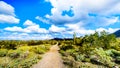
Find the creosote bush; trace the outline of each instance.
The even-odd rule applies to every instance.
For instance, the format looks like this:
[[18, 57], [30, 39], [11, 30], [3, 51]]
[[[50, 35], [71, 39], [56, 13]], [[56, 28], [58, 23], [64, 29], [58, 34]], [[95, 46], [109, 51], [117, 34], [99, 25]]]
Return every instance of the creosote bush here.
[[113, 62], [112, 61], [112, 57], [107, 54], [106, 51], [105, 52], [102, 48], [98, 48], [97, 50], [97, 47], [94, 51], [94, 55], [90, 57], [92, 58], [91, 59], [99, 63], [109, 67], [113, 67], [115, 63]]
[[9, 50], [7, 56], [11, 57], [12, 58], [16, 58], [20, 57], [20, 55], [24, 52], [20, 50]]
[[28, 51], [31, 51], [37, 54], [43, 54], [47, 51], [46, 50], [44, 47], [38, 46], [37, 47], [33, 47]]
[[7, 55], [8, 51], [7, 49], [0, 49], [0, 57], [3, 57]]

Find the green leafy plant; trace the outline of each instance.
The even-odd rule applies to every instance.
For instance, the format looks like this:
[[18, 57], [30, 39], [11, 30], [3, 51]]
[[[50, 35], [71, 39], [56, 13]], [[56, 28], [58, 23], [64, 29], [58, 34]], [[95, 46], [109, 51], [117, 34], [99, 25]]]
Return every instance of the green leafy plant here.
[[3, 57], [7, 55], [8, 51], [7, 49], [0, 49], [0, 57]]
[[112, 57], [109, 56], [102, 48], [98, 48], [97, 50], [97, 47], [94, 51], [95, 54], [92, 56], [91, 55], [91, 59], [96, 61], [97, 62], [106, 66], [110, 67], [114, 66], [114, 63], [112, 61]]

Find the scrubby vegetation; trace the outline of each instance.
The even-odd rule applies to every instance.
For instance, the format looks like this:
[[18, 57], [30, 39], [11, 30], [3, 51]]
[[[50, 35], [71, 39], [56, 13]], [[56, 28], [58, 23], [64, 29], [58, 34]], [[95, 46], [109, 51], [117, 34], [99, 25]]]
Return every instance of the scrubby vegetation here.
[[0, 43], [0, 61], [3, 61], [1, 62], [0, 63], [0, 68], [29, 68], [33, 65], [37, 63], [41, 58], [42, 55], [48, 51], [51, 46], [57, 42], [59, 42], [60, 52], [62, 56], [62, 58], [66, 67], [69, 68], [111, 68], [115, 66], [120, 67], [120, 39], [115, 37], [115, 35], [106, 33], [105, 31], [104, 31], [100, 33], [96, 32], [95, 33], [90, 35], [86, 35], [83, 37], [76, 37], [76, 36], [75, 32], [73, 36], [75, 38], [71, 39], [55, 40], [33, 40], [27, 41], [9, 40], [1, 40]]
[[51, 44], [41, 45], [29, 46], [25, 44], [23, 46], [23, 44], [19, 46], [18, 45], [16, 49], [12, 49], [2, 48], [0, 50], [0, 61], [3, 61], [1, 62], [0, 63], [0, 68], [29, 68], [34, 64], [35, 64], [41, 59], [41, 55], [45, 53], [49, 49], [50, 45]]

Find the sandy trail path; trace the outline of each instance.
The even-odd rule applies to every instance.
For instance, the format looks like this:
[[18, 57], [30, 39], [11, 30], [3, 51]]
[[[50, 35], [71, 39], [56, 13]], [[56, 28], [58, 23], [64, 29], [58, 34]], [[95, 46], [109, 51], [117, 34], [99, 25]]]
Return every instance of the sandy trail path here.
[[60, 49], [57, 44], [55, 45], [53, 45], [47, 53], [45, 53], [39, 63], [38, 61], [38, 64], [34, 65], [33, 68], [64, 68], [64, 66], [63, 62], [61, 58], [61, 56], [58, 51]]

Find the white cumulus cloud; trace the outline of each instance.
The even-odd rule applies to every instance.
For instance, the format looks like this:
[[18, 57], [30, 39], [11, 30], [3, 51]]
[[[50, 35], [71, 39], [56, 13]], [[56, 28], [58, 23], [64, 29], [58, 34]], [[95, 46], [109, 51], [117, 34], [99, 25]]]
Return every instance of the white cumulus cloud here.
[[[98, 25], [99, 23], [103, 25], [99, 25], [101, 26], [108, 26], [112, 24], [116, 24], [114, 23], [118, 22], [119, 17], [116, 17], [115, 14], [120, 14], [120, 10], [119, 5], [120, 7], [120, 1], [118, 0], [68, 0], [70, 1], [66, 0], [46, 0], [46, 2], [50, 2], [53, 8], [51, 9], [51, 13], [50, 15], [48, 14], [45, 15], [51, 23], [61, 25], [68, 23], [72, 23], [83, 22], [87, 25], [88, 24], [98, 24], [95, 26], [100, 26]], [[67, 12], [71, 11], [71, 12], [73, 15], [74, 16], [69, 16], [70, 13], [69, 14], [61, 15], [65, 12], [63, 11], [67, 11]], [[92, 16], [90, 15], [88, 14], [92, 14]], [[95, 18], [92, 17], [94, 16]], [[97, 15], [97, 19], [96, 17]]]
[[48, 25], [49, 22], [50, 21], [39, 16], [36, 16], [35, 18], [40, 21], [44, 23], [47, 23]]
[[15, 26], [13, 27], [7, 27], [3, 30], [14, 31], [22, 32], [24, 30], [20, 27]]
[[36, 25], [36, 24], [29, 20], [26, 20], [23, 25], [28, 26], [32, 26]]
[[37, 24], [32, 22], [33, 21], [27, 20], [26, 20], [24, 24], [22, 24], [27, 26], [24, 28], [16, 26], [11, 27], [7, 27], [3, 29], [9, 31], [19, 32], [32, 33], [49, 33], [47, 32], [49, 31], [44, 28], [39, 28], [41, 27]]
[[53, 37], [51, 35], [47, 34], [36, 34], [32, 33], [34, 34], [24, 33], [12, 32], [13, 33], [9, 32], [6, 32], [2, 33], [2, 37], [0, 32], [0, 39], [3, 40], [7, 40], [5, 39], [10, 40], [41, 40], [52, 39]]
[[12, 16], [16, 15], [14, 13], [14, 7], [13, 7], [9, 4], [5, 3], [4, 1], [0, 1], [0, 14], [1, 14], [14, 15]]
[[8, 15], [0, 14], [0, 23], [6, 23], [4, 22], [9, 23], [17, 23], [15, 24], [19, 23], [20, 20], [10, 15]]
[[68, 28], [66, 28], [66, 32], [62, 33], [65, 34], [69, 34], [73, 35], [74, 31], [77, 35], [82, 36], [83, 36], [87, 34], [92, 34], [96, 32], [94, 31], [100, 32], [104, 30], [105, 31], [109, 33], [114, 33], [116, 31], [120, 29], [120, 28], [104, 28], [100, 27], [102, 28], [90, 29], [86, 29], [83, 27], [82, 26], [84, 25], [80, 23], [82, 22], [79, 22], [75, 24], [66, 24], [64, 25]]
[[1, 1], [0, 2], [0, 23], [17, 23], [15, 24], [19, 23], [20, 20], [17, 18], [16, 17], [16, 16], [14, 12], [15, 12], [14, 7], [9, 4], [5, 3], [7, 2]]
[[65, 28], [63, 27], [59, 27], [54, 25], [51, 25], [50, 29], [49, 27], [49, 31], [54, 32], [61, 32], [65, 31]]

